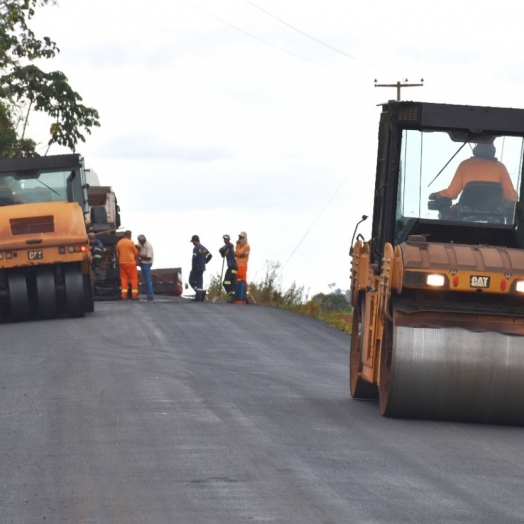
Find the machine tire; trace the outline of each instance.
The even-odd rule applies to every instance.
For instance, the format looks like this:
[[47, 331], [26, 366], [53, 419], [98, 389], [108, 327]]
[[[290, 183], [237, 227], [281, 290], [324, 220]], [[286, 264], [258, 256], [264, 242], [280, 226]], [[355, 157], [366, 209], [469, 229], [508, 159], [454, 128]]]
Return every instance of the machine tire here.
[[68, 317], [73, 318], [85, 317], [85, 310], [84, 289], [83, 276], [79, 265], [75, 264], [67, 264], [64, 269], [66, 304], [66, 312]]
[[356, 399], [367, 400], [378, 400], [378, 390], [376, 385], [364, 381], [359, 375], [362, 370], [362, 363], [361, 359], [362, 351], [362, 334], [364, 323], [365, 301], [365, 296], [363, 293], [358, 300], [358, 306], [354, 309], [353, 318], [353, 327], [350, 350], [349, 375], [349, 381], [351, 396]]
[[57, 306], [56, 290], [55, 277], [53, 268], [44, 268], [38, 271], [36, 275], [37, 300], [38, 310], [38, 315], [40, 319], [49, 319], [56, 318], [58, 313]]
[[24, 273], [12, 271], [8, 273], [8, 282], [10, 301], [11, 313], [14, 321], [24, 321], [29, 319], [31, 314], [26, 277]]

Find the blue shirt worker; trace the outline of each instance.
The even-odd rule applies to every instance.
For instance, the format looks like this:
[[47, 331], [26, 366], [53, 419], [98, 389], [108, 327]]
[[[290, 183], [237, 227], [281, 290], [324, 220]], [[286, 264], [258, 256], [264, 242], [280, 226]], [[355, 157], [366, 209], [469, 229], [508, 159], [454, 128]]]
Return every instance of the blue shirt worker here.
[[92, 256], [92, 263], [91, 267], [95, 275], [99, 275], [99, 268], [105, 249], [101, 241], [96, 238], [95, 234], [91, 232], [88, 234], [88, 238], [90, 247], [90, 251]]
[[223, 282], [223, 286], [231, 301], [232, 301], [235, 293], [235, 286], [238, 267], [235, 256], [235, 246], [231, 242], [229, 235], [223, 235], [224, 244], [219, 251], [221, 255], [227, 261], [227, 268]]
[[143, 280], [146, 287], [147, 296], [147, 300], [154, 300], [153, 286], [152, 285], [150, 274], [154, 259], [154, 252], [151, 243], [146, 239], [145, 235], [142, 234], [137, 237], [138, 241], [137, 249], [139, 250], [139, 264]]
[[203, 274], [206, 268], [206, 264], [211, 260], [212, 255], [200, 242], [199, 235], [193, 235], [190, 242], [194, 244], [192, 260], [192, 268], [189, 277], [189, 283], [195, 292], [195, 301], [205, 301], [206, 292], [203, 288]]

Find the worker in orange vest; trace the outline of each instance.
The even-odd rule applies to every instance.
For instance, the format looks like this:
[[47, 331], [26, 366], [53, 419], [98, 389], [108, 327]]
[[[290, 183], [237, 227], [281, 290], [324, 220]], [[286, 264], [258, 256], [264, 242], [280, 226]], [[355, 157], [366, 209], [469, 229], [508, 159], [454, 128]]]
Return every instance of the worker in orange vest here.
[[474, 156], [460, 163], [454, 176], [448, 188], [432, 194], [428, 198], [444, 197], [452, 199], [456, 199], [462, 191], [468, 182], [490, 182], [501, 183], [503, 190], [503, 198], [508, 201], [513, 202], [517, 200], [517, 195], [506, 167], [495, 157], [496, 149], [493, 144], [479, 143], [473, 149]]
[[124, 237], [116, 244], [116, 254], [119, 262], [121, 282], [121, 299], [125, 301], [128, 297], [128, 283], [131, 282], [132, 300], [139, 300], [138, 274], [137, 269], [137, 259], [139, 255], [139, 252], [131, 238], [132, 234], [129, 230], [124, 232]]
[[247, 233], [243, 231], [239, 235], [236, 243], [235, 252], [235, 257], [237, 264], [238, 268], [237, 275], [237, 281], [242, 281], [247, 282], [247, 270], [250, 252], [250, 246], [247, 239]]

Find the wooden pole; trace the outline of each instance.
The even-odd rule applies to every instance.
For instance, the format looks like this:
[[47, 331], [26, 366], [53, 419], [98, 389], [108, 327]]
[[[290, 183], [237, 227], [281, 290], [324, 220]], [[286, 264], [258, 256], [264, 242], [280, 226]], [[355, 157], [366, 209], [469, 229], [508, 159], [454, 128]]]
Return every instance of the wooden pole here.
[[403, 82], [399, 81], [398, 80], [396, 84], [378, 84], [376, 80], [375, 81], [375, 87], [396, 87], [397, 91], [397, 101], [401, 101], [401, 88], [406, 87], [423, 87], [423, 79], [421, 79], [421, 83], [417, 84], [409, 84], [407, 79], [406, 78]]

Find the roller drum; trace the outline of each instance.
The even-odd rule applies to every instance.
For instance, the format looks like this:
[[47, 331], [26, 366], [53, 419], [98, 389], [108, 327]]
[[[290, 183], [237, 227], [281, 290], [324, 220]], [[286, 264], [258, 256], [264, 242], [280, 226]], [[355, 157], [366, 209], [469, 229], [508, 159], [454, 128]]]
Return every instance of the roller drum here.
[[385, 416], [441, 419], [508, 424], [524, 424], [524, 337], [490, 332], [471, 332], [461, 328], [418, 328], [394, 326], [389, 341], [391, 348], [388, 362], [387, 351], [383, 352], [380, 392], [381, 410]]

